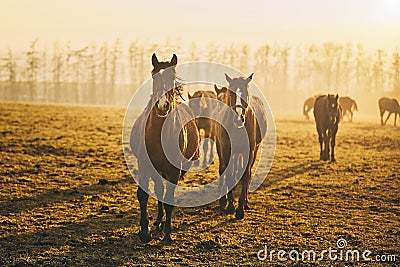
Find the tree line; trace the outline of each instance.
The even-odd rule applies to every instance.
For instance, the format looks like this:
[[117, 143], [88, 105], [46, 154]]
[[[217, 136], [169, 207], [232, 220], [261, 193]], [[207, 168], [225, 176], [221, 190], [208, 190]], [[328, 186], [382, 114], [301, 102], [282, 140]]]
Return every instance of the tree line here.
[[189, 45], [183, 45], [167, 41], [162, 44], [148, 44], [137, 40], [130, 43], [125, 49], [118, 38], [112, 43], [105, 42], [101, 44], [92, 43], [77, 49], [71, 48], [70, 44], [62, 45], [56, 42], [49, 48], [39, 47], [39, 40], [35, 39], [29, 44], [24, 52], [14, 51], [10, 48], [0, 51], [0, 101], [23, 101], [55, 103], [113, 105], [126, 105], [137, 88], [150, 76], [151, 66], [150, 58], [153, 51], [168, 58], [173, 53], [177, 53], [180, 62], [200, 61], [211, 61], [229, 65], [247, 74], [255, 72], [255, 82], [264, 93], [278, 103], [285, 101], [286, 95], [304, 96], [329, 91], [345, 94], [385, 94], [400, 95], [400, 60], [399, 51], [368, 50], [361, 44], [327, 42], [320, 44], [303, 44], [294, 46], [274, 44], [267, 44], [252, 49], [248, 44], [238, 45], [220, 45], [213, 42], [201, 48], [194, 42]]

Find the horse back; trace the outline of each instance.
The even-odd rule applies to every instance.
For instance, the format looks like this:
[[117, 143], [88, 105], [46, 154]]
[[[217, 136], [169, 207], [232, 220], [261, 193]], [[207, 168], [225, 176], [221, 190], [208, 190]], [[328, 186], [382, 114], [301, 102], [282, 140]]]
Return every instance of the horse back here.
[[250, 102], [250, 106], [255, 114], [257, 126], [256, 131], [256, 144], [259, 144], [265, 138], [267, 130], [267, 116], [265, 108], [263, 103], [261, 99], [256, 96], [251, 96]]
[[400, 107], [398, 102], [397, 99], [394, 98], [392, 99], [384, 97], [380, 99], [379, 100], [378, 102], [380, 110], [382, 111], [382, 110], [391, 112], [395, 112], [400, 113]]

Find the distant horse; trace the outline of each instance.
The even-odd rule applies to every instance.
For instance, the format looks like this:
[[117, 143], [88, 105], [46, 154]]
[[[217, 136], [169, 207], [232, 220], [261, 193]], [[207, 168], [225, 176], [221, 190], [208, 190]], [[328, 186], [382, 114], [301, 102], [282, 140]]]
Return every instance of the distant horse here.
[[222, 103], [225, 97], [225, 94], [228, 89], [225, 87], [218, 88], [217, 85], [214, 85], [214, 89], [218, 100], [222, 101]]
[[303, 108], [303, 114], [306, 118], [308, 121], [309, 117], [308, 113], [314, 108], [314, 104], [316, 97], [314, 96], [315, 97], [311, 97], [307, 99], [304, 103]]
[[[230, 129], [226, 129], [218, 123], [214, 124], [215, 128], [217, 151], [219, 158], [219, 174], [222, 175], [226, 170], [225, 183], [232, 186], [236, 178], [235, 176], [239, 169], [244, 171], [242, 177], [240, 177], [241, 185], [241, 192], [238, 205], [235, 212], [234, 200], [231, 189], [228, 193], [228, 198], [224, 195], [220, 200], [220, 206], [228, 213], [235, 213], [236, 219], [242, 219], [244, 216], [244, 209], [248, 209], [248, 189], [251, 179], [251, 169], [255, 162], [256, 156], [261, 143], [266, 134], [267, 124], [265, 109], [261, 100], [257, 97], [249, 95], [248, 85], [252, 79], [253, 74], [246, 78], [241, 77], [232, 79], [226, 73], [225, 75], [229, 85], [229, 89], [225, 88], [219, 89], [215, 86], [218, 99], [222, 100], [225, 105], [222, 105], [218, 111], [222, 124]], [[242, 136], [238, 137], [234, 135], [241, 130], [247, 132], [249, 147], [241, 147], [243, 143]], [[243, 167], [243, 155], [242, 151], [249, 151], [247, 165]], [[231, 151], [231, 142], [239, 147], [236, 151]], [[227, 169], [231, 158], [233, 160], [232, 169]], [[234, 134], [228, 137], [228, 131]], [[230, 113], [228, 109], [233, 110]], [[226, 206], [228, 200], [228, 206]]]
[[[316, 98], [314, 106], [314, 115], [316, 123], [316, 126], [319, 138], [320, 148], [320, 159], [325, 161], [329, 159], [329, 140], [331, 147], [331, 162], [335, 162], [334, 150], [335, 144], [336, 135], [338, 130], [338, 125], [340, 121], [341, 115], [341, 109], [338, 103], [339, 96], [337, 94], [336, 96], [328, 94], [329, 95], [322, 95]], [[324, 143], [324, 149], [322, 148]]]
[[346, 96], [344, 97], [340, 97], [338, 101], [339, 101], [339, 104], [342, 110], [342, 118], [347, 115], [349, 119], [350, 122], [352, 122], [353, 118], [353, 111], [358, 111], [358, 108], [356, 102], [351, 98]]
[[[381, 125], [385, 125], [392, 113], [396, 114], [395, 115], [394, 122], [394, 126], [396, 126], [396, 122], [397, 116], [398, 113], [400, 118], [400, 107], [399, 103], [395, 98], [391, 99], [384, 97], [380, 99], [379, 99], [378, 103], [379, 105], [381, 121]], [[389, 113], [384, 123], [383, 121], [383, 117], [386, 110]]]
[[[189, 99], [198, 98], [201, 100], [199, 101], [190, 101], [189, 104], [195, 116], [205, 116], [196, 119], [196, 123], [199, 130], [204, 130], [204, 138], [203, 149], [204, 155], [202, 166], [206, 166], [212, 163], [214, 152], [214, 145], [212, 141], [216, 142], [215, 141], [215, 135], [213, 132], [213, 120], [209, 119], [216, 108], [216, 101], [210, 101], [210, 99], [215, 99], [217, 98], [216, 94], [212, 91], [197, 91], [192, 95], [188, 94]], [[210, 152], [209, 159], [207, 156], [209, 150]]]
[[[151, 177], [154, 182], [155, 190], [158, 200], [158, 214], [154, 226], [161, 229], [164, 214], [163, 207], [166, 213], [166, 220], [163, 228], [164, 236], [163, 241], [167, 242], [171, 241], [171, 219], [173, 206], [162, 202], [167, 199], [169, 203], [173, 202], [174, 196], [174, 187], [167, 185], [164, 197], [164, 187], [163, 182], [159, 174], [167, 180], [174, 184], [185, 175], [185, 171], [172, 165], [166, 156], [161, 143], [162, 138], [161, 131], [163, 126], [169, 140], [179, 137], [179, 148], [183, 156], [189, 160], [198, 158], [199, 133], [195, 122], [191, 119], [188, 124], [183, 125], [182, 118], [190, 118], [192, 115], [190, 108], [185, 105], [178, 106], [179, 102], [177, 97], [180, 93], [181, 87], [177, 78], [175, 70], [177, 63], [177, 56], [174, 54], [170, 62], [159, 62], [155, 54], [153, 54], [152, 59], [153, 71], [152, 69], [153, 88], [153, 92], [147, 106], [144, 111], [135, 122], [132, 129], [130, 140], [131, 148], [138, 161], [138, 177], [139, 185], [137, 193], [141, 211], [139, 236], [142, 242], [148, 242], [152, 239], [149, 230], [149, 222], [147, 210], [149, 178]], [[166, 119], [168, 115], [173, 116], [172, 123], [167, 123]]]

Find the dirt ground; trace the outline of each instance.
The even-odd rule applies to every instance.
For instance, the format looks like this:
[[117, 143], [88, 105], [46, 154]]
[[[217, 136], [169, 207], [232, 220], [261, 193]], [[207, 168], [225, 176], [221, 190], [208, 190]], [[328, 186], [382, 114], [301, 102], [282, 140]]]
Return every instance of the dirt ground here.
[[[158, 238], [147, 244], [141, 244], [137, 235], [139, 228], [139, 207], [136, 195], [137, 187], [126, 166], [121, 143], [121, 133], [124, 110], [116, 108], [0, 103], [0, 266], [239, 266], [285, 266], [295, 264], [299, 266], [400, 266], [400, 128], [393, 127], [393, 122], [383, 128], [379, 124], [379, 118], [370, 122], [341, 122], [337, 138], [336, 163], [332, 164], [320, 161], [316, 130], [312, 120], [306, 121], [301, 117], [276, 117], [277, 137], [276, 156], [270, 173], [262, 186], [248, 197], [253, 210], [248, 211], [243, 220], [236, 220], [233, 215], [224, 214], [215, 203], [196, 208], [175, 208], [173, 216], [173, 244], [164, 246]], [[396, 255], [396, 262], [362, 262], [338, 260], [332, 261], [325, 257], [323, 261], [279, 261], [275, 252], [272, 260], [259, 261], [256, 254], [266, 246], [271, 250], [299, 251], [310, 250], [321, 251], [330, 248], [337, 249], [337, 239], [347, 240], [345, 249], [370, 250], [372, 259], [377, 255]], [[186, 175], [185, 181], [211, 180], [217, 178], [216, 163], [201, 173]], [[150, 215], [156, 217], [156, 201], [151, 199], [149, 203]]]

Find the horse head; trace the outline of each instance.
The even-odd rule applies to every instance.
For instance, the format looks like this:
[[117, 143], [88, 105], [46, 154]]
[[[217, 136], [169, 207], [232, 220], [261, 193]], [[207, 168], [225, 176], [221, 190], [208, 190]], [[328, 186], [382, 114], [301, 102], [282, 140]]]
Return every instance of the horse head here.
[[159, 62], [156, 55], [154, 53], [152, 56], [152, 62], [153, 68], [152, 72], [153, 86], [153, 100], [156, 101], [155, 106], [156, 115], [159, 117], [166, 117], [171, 110], [174, 103], [174, 96], [176, 87], [175, 83], [176, 77], [176, 73], [175, 68], [177, 64], [177, 57], [174, 53], [170, 61], [163, 62]]
[[337, 123], [341, 116], [340, 111], [340, 109], [338, 101], [339, 97], [338, 94], [336, 95], [337, 96], [328, 94], [326, 103], [326, 107], [327, 113], [330, 123], [334, 124]]
[[253, 73], [247, 78], [240, 77], [238, 78], [232, 78], [225, 74], [225, 78], [229, 84], [228, 90], [226, 90], [225, 97], [225, 102], [234, 112], [236, 114], [233, 119], [233, 122], [236, 127], [241, 128], [245, 126], [246, 113], [248, 109], [249, 97], [249, 92], [248, 85], [252, 79]]
[[204, 115], [205, 111], [207, 111], [208, 108], [207, 97], [204, 93], [203, 91], [197, 91], [192, 95], [191, 96], [189, 92], [188, 94], [188, 98], [191, 99], [196, 98], [200, 101], [190, 101], [189, 104], [193, 112], [196, 116], [199, 115]]
[[228, 89], [225, 87], [218, 88], [218, 86], [216, 85], [214, 85], [214, 89], [217, 96], [217, 99], [220, 101], [224, 101], [225, 95], [225, 94]]

